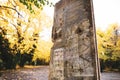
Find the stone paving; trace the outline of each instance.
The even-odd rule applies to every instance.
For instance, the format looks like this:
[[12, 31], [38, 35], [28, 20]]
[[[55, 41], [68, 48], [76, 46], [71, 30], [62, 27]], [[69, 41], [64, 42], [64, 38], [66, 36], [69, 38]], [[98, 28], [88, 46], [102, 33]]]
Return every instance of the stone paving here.
[[[1, 77], [0, 76], [0, 80], [48, 80], [49, 72], [49, 67], [47, 66], [39, 66], [41, 67], [26, 69], [27, 68], [23, 69], [14, 70], [10, 70], [3, 72], [1, 73], [3, 73]], [[120, 80], [120, 73], [106, 72], [105, 74], [105, 72], [101, 74], [101, 80]]]

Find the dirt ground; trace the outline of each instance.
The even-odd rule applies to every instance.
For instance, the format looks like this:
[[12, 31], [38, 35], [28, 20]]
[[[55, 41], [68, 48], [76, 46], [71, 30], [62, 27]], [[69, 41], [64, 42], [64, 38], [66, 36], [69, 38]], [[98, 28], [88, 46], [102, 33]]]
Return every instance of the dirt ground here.
[[[2, 75], [0, 78], [0, 80], [48, 80], [49, 72], [49, 67], [47, 66], [40, 66], [38, 67], [26, 67], [22, 69], [12, 70], [2, 71], [3, 74]], [[102, 73], [101, 74], [101, 80], [120, 80], [120, 73], [106, 72]]]

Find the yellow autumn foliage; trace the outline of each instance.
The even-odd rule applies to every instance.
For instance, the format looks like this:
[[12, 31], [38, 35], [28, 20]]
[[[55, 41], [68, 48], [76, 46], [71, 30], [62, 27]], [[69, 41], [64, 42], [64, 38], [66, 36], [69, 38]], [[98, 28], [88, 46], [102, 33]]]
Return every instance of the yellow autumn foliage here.
[[[47, 63], [48, 62], [50, 58], [50, 51], [52, 44], [51, 40], [45, 41], [40, 38], [39, 34], [42, 30], [43, 27], [52, 27], [52, 22], [53, 22], [51, 18], [46, 15], [42, 10], [37, 8], [38, 7], [33, 6], [33, 8], [35, 12], [34, 14], [31, 14], [29, 10], [26, 7], [26, 6], [21, 3], [17, 0], [9, 0], [5, 2], [3, 3], [5, 4], [0, 4], [0, 28], [8, 30], [7, 31], [7, 32], [6, 36], [10, 43], [10, 46], [13, 50], [15, 46], [16, 48], [14, 49], [18, 49], [13, 53], [17, 53], [17, 50], [20, 50], [20, 53], [23, 54], [25, 53], [23, 52], [28, 52], [29, 54], [30, 48], [33, 48], [33, 44], [37, 45], [36, 46], [35, 53], [34, 51], [34, 56], [33, 60], [36, 60], [38, 58], [45, 59]], [[23, 39], [25, 40], [21, 40], [21, 42], [19, 43], [17, 42], [21, 39]], [[32, 38], [36, 38], [36, 42], [34, 39]], [[33, 36], [36, 34], [37, 34], [37, 36]]]

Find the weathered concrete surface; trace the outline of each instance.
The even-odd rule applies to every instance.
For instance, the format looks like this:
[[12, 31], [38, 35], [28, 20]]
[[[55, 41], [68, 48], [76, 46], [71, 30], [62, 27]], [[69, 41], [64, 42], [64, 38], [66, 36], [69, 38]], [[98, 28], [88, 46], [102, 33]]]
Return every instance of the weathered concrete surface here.
[[99, 70], [96, 45], [96, 38], [95, 31], [93, 14], [92, 5], [92, 0], [61, 0], [60, 2], [55, 5], [55, 11], [54, 24], [52, 34], [52, 39], [54, 43], [54, 44], [51, 51], [50, 74], [50, 80], [99, 80]]

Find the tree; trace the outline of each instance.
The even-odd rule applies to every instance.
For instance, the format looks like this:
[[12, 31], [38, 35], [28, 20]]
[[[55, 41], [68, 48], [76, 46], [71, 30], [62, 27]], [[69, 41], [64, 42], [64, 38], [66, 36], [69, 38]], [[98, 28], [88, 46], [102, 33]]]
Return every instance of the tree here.
[[[29, 36], [28, 34], [29, 30], [34, 27], [36, 26], [34, 22], [34, 25], [33, 22], [34, 21], [30, 20], [36, 18], [35, 14], [38, 14], [37, 12], [39, 12], [42, 10], [35, 12], [37, 13], [33, 14], [32, 14], [28, 11], [30, 10], [24, 9], [24, 5], [23, 5], [16, 0], [9, 0], [9, 1], [5, 3], [2, 5], [0, 5], [0, 27], [2, 32], [4, 33], [3, 29], [4, 30], [6, 30], [5, 34], [0, 34], [4, 37], [1, 37], [2, 40], [0, 41], [6, 43], [5, 47], [2, 47], [3, 46], [1, 45], [0, 45], [2, 48], [1, 49], [1, 58], [3, 62], [7, 65], [6, 68], [15, 68], [15, 67], [18, 63], [19, 65], [22, 64], [22, 63], [27, 61], [25, 58], [24, 62], [22, 58], [23, 56], [24, 58], [26, 57], [22, 55], [24, 54], [33, 55], [34, 52], [36, 47], [37, 38], [36, 38], [38, 34], [38, 32], [34, 30], [32, 31], [31, 32]], [[9, 42], [9, 46], [8, 44], [7, 42]], [[9, 67], [12, 66], [14, 67]], [[32, 61], [32, 58], [31, 59]]]
[[[14, 58], [13, 60], [14, 56], [15, 55], [11, 54], [10, 44], [7, 38], [6, 37], [6, 31], [8, 30], [4, 29], [0, 29], [1, 30], [0, 35], [0, 59], [2, 62], [0, 64], [0, 69], [7, 68], [7, 69], [11, 69], [15, 67], [14, 60], [13, 62]], [[4, 66], [5, 66], [5, 67], [4, 68]]]
[[97, 30], [97, 35], [98, 45], [98, 49], [99, 57], [101, 61], [101, 66], [102, 70], [104, 68], [120, 68], [120, 66], [118, 66], [118, 64], [120, 65], [120, 63], [117, 63], [120, 61], [120, 47], [119, 49], [120, 45], [120, 35], [117, 35], [119, 34], [115, 31], [119, 30], [119, 25], [117, 24], [111, 24], [113, 25], [109, 25], [111, 26], [104, 32], [100, 30]]
[[33, 7], [36, 6], [38, 8], [43, 9], [43, 6], [48, 5], [52, 6], [53, 5], [52, 2], [51, 2], [48, 0], [18, 0], [25, 5], [26, 5], [27, 9], [31, 10], [30, 11], [30, 12], [34, 12], [34, 11]]
[[[45, 59], [48, 63], [49, 59], [49, 53], [51, 52], [47, 51], [47, 50], [51, 48], [43, 49], [47, 52], [40, 52], [43, 51], [40, 46], [43, 45], [39, 43], [39, 41], [42, 43], [39, 39], [40, 39], [39, 37], [40, 31], [43, 29], [40, 27], [45, 26], [50, 24], [46, 23], [44, 24], [41, 22], [45, 20], [52, 23], [52, 22], [48, 20], [44, 14], [41, 9], [44, 5], [43, 5], [45, 1], [45, 5], [46, 4], [47, 0], [14, 0], [9, 0], [6, 2], [3, 3], [5, 4], [0, 4], [0, 28], [2, 32], [1, 33], [2, 37], [1, 38], [1, 42], [4, 42], [7, 44], [3, 48], [2, 45], [0, 45], [2, 47], [1, 49], [0, 52], [0, 65], [1, 67], [4, 63], [5, 68], [10, 68], [8, 69], [15, 68], [17, 64], [18, 65], [22, 67], [24, 67], [25, 64], [29, 64], [33, 61], [32, 60], [38, 59], [36, 58]], [[37, 6], [38, 4], [35, 3], [35, 1], [40, 4]], [[30, 12], [32, 12], [33, 10], [34, 14]], [[38, 54], [37, 57], [36, 56], [35, 58], [36, 54]], [[4, 32], [5, 29], [5, 34], [3, 34]], [[42, 57], [40, 56], [38, 55], [42, 55]], [[44, 44], [47, 45], [47, 44], [48, 43]], [[32, 1], [34, 2], [30, 2], [31, 1]], [[26, 5], [27, 7], [24, 6]], [[40, 1], [44, 1], [42, 2]], [[4, 43], [0, 43], [2, 44]], [[43, 6], [40, 6], [41, 5]], [[51, 46], [51, 43], [50, 44]]]

